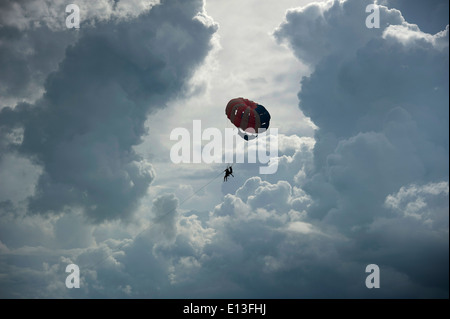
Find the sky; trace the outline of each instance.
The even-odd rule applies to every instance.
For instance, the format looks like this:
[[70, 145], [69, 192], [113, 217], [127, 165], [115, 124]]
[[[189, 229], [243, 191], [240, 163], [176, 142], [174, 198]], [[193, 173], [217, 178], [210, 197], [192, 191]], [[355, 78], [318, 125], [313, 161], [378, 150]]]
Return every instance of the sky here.
[[[0, 10], [0, 298], [449, 298], [449, 237], [449, 54], [448, 1], [382, 0], [377, 3], [380, 16], [379, 28], [366, 27], [368, 0], [317, 1], [301, 0], [165, 0], [73, 1], [80, 9], [80, 29], [66, 28], [65, 1], [1, 1]], [[222, 174], [227, 162], [173, 163], [170, 152], [177, 142], [169, 137], [176, 128], [186, 129], [193, 139], [195, 121], [200, 121], [202, 130], [213, 127], [223, 133], [232, 127], [224, 112], [230, 98], [244, 97], [264, 105], [271, 114], [269, 139], [260, 135], [257, 140], [276, 146], [277, 154], [271, 154], [271, 165], [277, 164], [275, 174], [260, 174], [260, 163], [234, 163], [234, 177], [223, 183]], [[366, 265], [377, 264], [380, 271], [380, 288], [366, 288]], [[80, 287], [70, 289], [65, 285], [69, 263], [80, 268]], [[256, 144], [242, 141], [234, 152], [247, 153]]]

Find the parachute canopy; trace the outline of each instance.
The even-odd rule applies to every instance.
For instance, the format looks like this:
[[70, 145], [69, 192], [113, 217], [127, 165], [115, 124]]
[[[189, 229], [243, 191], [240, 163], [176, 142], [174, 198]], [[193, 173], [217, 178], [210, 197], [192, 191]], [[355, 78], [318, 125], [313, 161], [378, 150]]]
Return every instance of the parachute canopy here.
[[[258, 133], [258, 130], [262, 129], [266, 130], [269, 126], [271, 116], [265, 107], [250, 100], [239, 97], [229, 101], [226, 107], [225, 112], [229, 120], [240, 130], [240, 134], [244, 139], [248, 140], [251, 133]], [[245, 133], [241, 132], [245, 130]]]

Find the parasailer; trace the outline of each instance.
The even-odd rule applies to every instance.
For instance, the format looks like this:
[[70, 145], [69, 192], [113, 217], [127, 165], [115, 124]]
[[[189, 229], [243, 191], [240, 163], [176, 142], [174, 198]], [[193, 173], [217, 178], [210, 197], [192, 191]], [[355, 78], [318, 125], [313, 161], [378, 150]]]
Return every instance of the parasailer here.
[[225, 174], [224, 178], [224, 182], [227, 181], [227, 180], [230, 175], [234, 177], [235, 176], [231, 173], [233, 173], [232, 166], [228, 166], [226, 170], [224, 170]]
[[265, 131], [269, 127], [271, 115], [270, 114], [265, 107], [250, 100], [240, 97], [229, 101], [226, 107], [225, 112], [230, 122], [238, 128], [238, 134], [247, 141], [256, 138], [259, 132]]

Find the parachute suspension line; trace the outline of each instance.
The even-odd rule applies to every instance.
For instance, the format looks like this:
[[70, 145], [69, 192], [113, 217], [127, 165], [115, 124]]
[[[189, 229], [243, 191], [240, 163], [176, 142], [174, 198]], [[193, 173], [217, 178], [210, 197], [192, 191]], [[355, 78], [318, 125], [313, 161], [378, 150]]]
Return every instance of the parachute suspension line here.
[[[224, 135], [226, 139], [226, 132], [229, 127], [229, 120], [226, 116], [225, 119], [225, 126], [224, 124], [225, 130]], [[224, 163], [228, 164], [227, 165], [227, 169], [229, 164], [230, 163], [226, 162], [226, 150], [224, 146], [223, 149], [223, 155], [222, 153]]]
[[[176, 208], [169, 211], [165, 214], [167, 215], [173, 212], [183, 204], [193, 197], [210, 184], [219, 177], [223, 175], [223, 171], [221, 171], [221, 172], [204, 185], [198, 189], [192, 194], [183, 200], [178, 204]], [[101, 259], [96, 263], [89, 266], [86, 268], [95, 268], [101, 264], [107, 259], [124, 247], [127, 242], [125, 242], [105, 257]], [[140, 235], [141, 235], [147, 230], [148, 230], [151, 225], [149, 225], [132, 238], [133, 243]]]
[[[183, 202], [182, 200], [178, 206], [179, 207], [184, 203], [190, 199], [202, 190], [220, 176], [224, 175], [223, 174], [222, 170], [221, 172], [207, 183], [201, 187], [191, 195], [183, 200]], [[170, 213], [173, 211], [169, 212]]]

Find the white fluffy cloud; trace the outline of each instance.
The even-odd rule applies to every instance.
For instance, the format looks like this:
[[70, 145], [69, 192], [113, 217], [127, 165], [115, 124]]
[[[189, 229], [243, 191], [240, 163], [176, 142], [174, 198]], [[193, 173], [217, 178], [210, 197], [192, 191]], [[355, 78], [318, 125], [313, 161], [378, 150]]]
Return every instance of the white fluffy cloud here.
[[[356, 1], [345, 1], [322, 4], [312, 4], [306, 8], [289, 11], [286, 20], [275, 33], [278, 38], [289, 42], [298, 57], [315, 62], [315, 71], [302, 81], [302, 89], [299, 95], [300, 107], [318, 126], [314, 156], [315, 169], [318, 175], [305, 185], [311, 195], [317, 198], [315, 205], [321, 206], [322, 191], [334, 189], [337, 193], [333, 204], [326, 200], [325, 205], [311, 212], [322, 218], [328, 212], [336, 213], [345, 211], [344, 220], [349, 217], [357, 223], [365, 216], [378, 213], [378, 208], [387, 194], [413, 182], [437, 182], [448, 179], [448, 170], [444, 166], [448, 161], [448, 77], [448, 71], [442, 65], [448, 64], [448, 30], [432, 35], [426, 35], [403, 20], [399, 11], [380, 7], [381, 20], [390, 22], [378, 30], [368, 29], [362, 24], [366, 2]], [[318, 50], [304, 43], [320, 36], [323, 41], [331, 41]], [[306, 30], [314, 25], [314, 33], [298, 34], [294, 30]], [[311, 10], [321, 12], [315, 16], [307, 13]], [[363, 214], [356, 212], [362, 208], [368, 213]], [[347, 35], [339, 37], [338, 32]], [[348, 29], [357, 30], [344, 32]]]
[[449, 190], [448, 182], [442, 182], [438, 183], [430, 183], [422, 186], [412, 185], [405, 187], [401, 187], [398, 192], [387, 196], [385, 200], [385, 206], [394, 211], [404, 215], [406, 217], [411, 217], [419, 220], [428, 225], [434, 229], [439, 229], [448, 232], [448, 216], [441, 213], [446, 210], [446, 199], [448, 198]]

